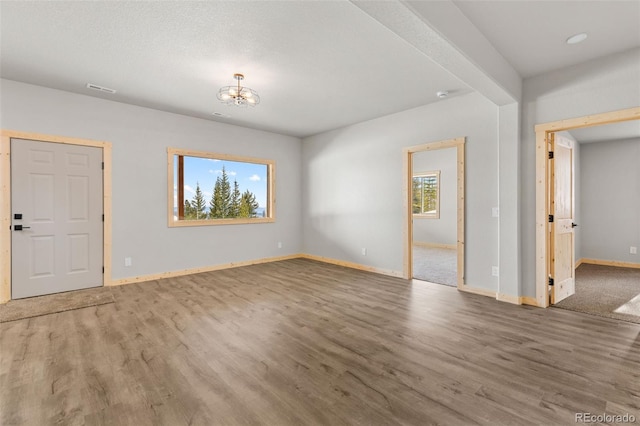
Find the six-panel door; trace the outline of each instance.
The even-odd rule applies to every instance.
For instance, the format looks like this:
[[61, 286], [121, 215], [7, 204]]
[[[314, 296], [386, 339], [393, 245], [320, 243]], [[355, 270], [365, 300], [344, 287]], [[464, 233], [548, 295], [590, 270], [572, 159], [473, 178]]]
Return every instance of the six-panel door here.
[[66, 144], [16, 139], [11, 140], [12, 269], [12, 299], [22, 298], [99, 286], [103, 286], [103, 195], [102, 152], [101, 148]]

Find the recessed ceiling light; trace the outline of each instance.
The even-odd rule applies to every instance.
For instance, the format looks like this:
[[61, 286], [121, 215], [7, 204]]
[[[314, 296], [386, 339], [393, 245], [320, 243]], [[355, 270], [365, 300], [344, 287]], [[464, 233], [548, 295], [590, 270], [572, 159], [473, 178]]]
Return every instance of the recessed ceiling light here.
[[566, 43], [571, 45], [573, 44], [577, 44], [587, 39], [588, 36], [587, 33], [580, 33], [571, 36], [567, 38]]
[[439, 91], [435, 94], [439, 97], [437, 98], [446, 98], [449, 94], [449, 92], [447, 91]]

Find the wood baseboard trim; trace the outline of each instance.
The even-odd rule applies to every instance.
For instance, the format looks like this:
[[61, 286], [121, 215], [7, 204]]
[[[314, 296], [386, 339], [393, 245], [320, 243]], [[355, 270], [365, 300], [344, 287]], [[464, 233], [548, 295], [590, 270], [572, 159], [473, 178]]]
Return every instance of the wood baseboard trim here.
[[533, 306], [537, 307], [539, 306], [537, 302], [535, 297], [521, 296], [520, 298], [519, 296], [520, 302], [520, 304], [525, 305]]
[[640, 269], [640, 263], [635, 263], [618, 261], [606, 260], [583, 258], [581, 260], [583, 264], [591, 264], [596, 265], [609, 266], [629, 268], [633, 268]]
[[584, 259], [582, 258], [581, 258], [577, 260], [575, 264], [575, 268], [578, 268], [583, 262], [584, 264]]
[[502, 293], [496, 293], [496, 300], [509, 303], [518, 305], [522, 304], [522, 298], [517, 296], [510, 295]]
[[495, 300], [496, 296], [496, 292], [494, 291], [489, 290], [480, 288], [470, 287], [470, 286], [465, 284], [465, 285], [460, 286], [456, 287], [461, 291], [465, 292], [484, 296], [494, 298]]
[[[383, 269], [341, 260], [314, 255], [301, 253], [290, 255], [223, 264], [206, 267], [195, 268], [124, 278], [111, 281], [107, 286], [115, 286], [131, 284], [200, 273], [227, 269], [258, 264], [281, 261], [298, 258], [303, 258], [350, 268], [399, 278], [403, 278], [402, 272]], [[490, 290], [462, 285], [458, 290], [465, 292], [493, 298], [499, 301], [521, 305], [538, 306], [535, 298], [531, 297], [519, 297], [495, 292]], [[584, 259], [582, 263], [591, 263], [591, 259]], [[640, 268], [640, 264], [631, 264], [633, 267]], [[609, 261], [595, 261], [593, 262], [607, 262]], [[616, 266], [622, 262], [616, 262]]]
[[454, 244], [445, 244], [437, 243], [421, 242], [415, 241], [414, 240], [413, 245], [422, 247], [433, 248], [435, 248], [456, 249], [458, 245]]
[[482, 289], [469, 287], [465, 285], [461, 288], [458, 288], [462, 291], [481, 295], [489, 297], [494, 298], [498, 301], [519, 305], [526, 305], [538, 307], [535, 297], [521, 296], [514, 296], [502, 293], [494, 293], [493, 291]]
[[161, 279], [165, 278], [169, 278], [187, 275], [233, 268], [258, 264], [287, 260], [301, 257], [300, 253], [285, 256], [265, 258], [253, 260], [216, 265], [212, 266], [187, 269], [176, 271], [165, 272], [156, 274], [144, 275], [113, 280], [105, 286], [116, 286], [136, 283]]
[[315, 255], [307, 254], [300, 254], [298, 257], [322, 262], [364, 271], [377, 273], [383, 275], [395, 277], [402, 278], [403, 276], [402, 272], [378, 268], [360, 264]]

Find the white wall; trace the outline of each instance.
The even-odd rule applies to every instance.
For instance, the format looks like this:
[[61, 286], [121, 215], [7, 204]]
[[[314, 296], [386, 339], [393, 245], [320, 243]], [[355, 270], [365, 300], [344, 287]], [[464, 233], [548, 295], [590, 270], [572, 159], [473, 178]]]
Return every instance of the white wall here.
[[448, 148], [438, 150], [417, 152], [413, 154], [413, 174], [440, 170], [440, 189], [439, 193], [440, 211], [439, 218], [422, 218], [414, 215], [413, 226], [413, 241], [419, 243], [425, 243], [455, 245], [457, 241], [457, 148]]
[[[115, 279], [299, 253], [301, 249], [300, 186], [301, 165], [301, 142], [297, 138], [184, 116], [1, 79], [0, 106], [0, 128], [12, 130], [107, 141], [113, 143], [113, 275]], [[262, 224], [167, 228], [167, 147], [173, 147], [270, 159], [276, 160], [276, 222]], [[124, 268], [124, 257], [133, 257], [133, 266]], [[283, 242], [283, 249], [277, 249], [277, 241]]]
[[628, 140], [606, 141], [595, 143], [582, 144], [580, 157], [582, 166], [580, 177], [582, 184], [582, 193], [581, 206], [583, 214], [579, 229], [582, 235], [581, 252], [582, 258], [640, 263], [640, 255], [630, 254], [630, 246], [640, 247], [640, 138]]
[[[497, 290], [497, 278], [491, 276], [491, 265], [498, 265], [499, 253], [498, 219], [491, 217], [491, 208], [498, 205], [498, 138], [497, 107], [478, 94], [469, 94], [332, 131], [303, 139], [303, 215], [303, 251], [310, 254], [352, 262], [398, 273], [403, 270], [403, 189], [402, 148], [466, 135], [466, 283], [473, 287]], [[367, 248], [367, 256], [362, 256], [360, 248]]]
[[522, 287], [519, 294], [526, 296], [535, 296], [535, 135], [534, 126], [537, 124], [640, 106], [640, 49], [634, 49], [593, 61], [544, 74], [527, 79], [523, 84], [523, 94], [521, 154], [521, 186]]

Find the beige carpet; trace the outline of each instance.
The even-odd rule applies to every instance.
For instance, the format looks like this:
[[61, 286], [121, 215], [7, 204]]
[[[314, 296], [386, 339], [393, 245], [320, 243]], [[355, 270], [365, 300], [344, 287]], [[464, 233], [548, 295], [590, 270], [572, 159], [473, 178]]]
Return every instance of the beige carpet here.
[[88, 307], [112, 303], [114, 303], [114, 298], [110, 287], [99, 287], [90, 289], [73, 291], [10, 301], [5, 304], [0, 304], [0, 323], [35, 317], [45, 315]]
[[457, 249], [437, 248], [413, 245], [413, 278], [434, 283], [442, 284], [450, 286], [457, 286]]
[[614, 267], [586, 264], [582, 264], [576, 271], [576, 293], [553, 306], [559, 308], [581, 312], [640, 324], [640, 269]]

